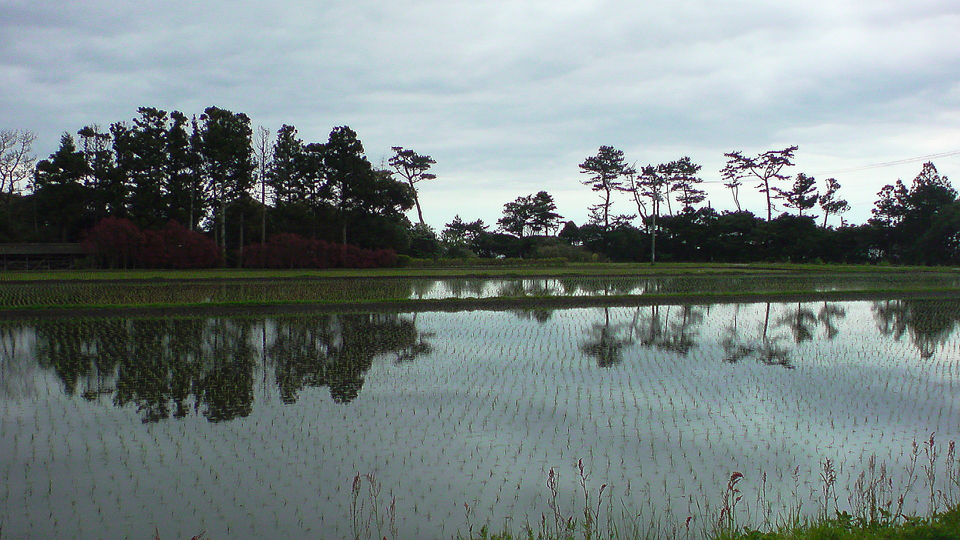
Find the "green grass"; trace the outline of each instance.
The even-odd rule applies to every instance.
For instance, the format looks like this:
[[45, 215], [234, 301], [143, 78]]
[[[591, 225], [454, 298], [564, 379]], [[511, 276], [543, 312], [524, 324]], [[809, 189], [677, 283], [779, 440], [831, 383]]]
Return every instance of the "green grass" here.
[[845, 514], [837, 517], [809, 524], [766, 533], [755, 531], [744, 531], [717, 536], [717, 540], [960, 540], [960, 505], [947, 512], [928, 518], [910, 518], [898, 523], [871, 523], [859, 521]]
[[596, 524], [591, 527], [584, 527], [583, 522], [569, 522], [561, 531], [550, 531], [548, 526], [536, 530], [528, 526], [518, 531], [491, 532], [486, 526], [467, 536], [459, 536], [457, 540], [585, 540], [596, 539], [625, 540], [686, 540], [690, 538], [702, 538], [706, 540], [960, 540], [960, 505], [950, 510], [930, 517], [910, 517], [895, 521], [877, 522], [866, 522], [844, 514], [832, 518], [779, 527], [769, 532], [753, 529], [718, 530], [702, 535], [679, 528], [664, 530], [650, 529], [644, 530], [635, 526], [620, 528], [597, 529]]

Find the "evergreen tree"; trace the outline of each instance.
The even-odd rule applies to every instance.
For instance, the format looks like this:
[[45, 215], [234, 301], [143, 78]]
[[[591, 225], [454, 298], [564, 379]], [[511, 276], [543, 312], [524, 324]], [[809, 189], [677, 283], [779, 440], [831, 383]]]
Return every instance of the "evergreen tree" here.
[[212, 222], [215, 238], [221, 250], [221, 255], [226, 258], [227, 250], [226, 227], [226, 209], [251, 188], [253, 183], [252, 130], [249, 117], [242, 113], [237, 113], [214, 107], [208, 107], [200, 117], [201, 123], [199, 131], [199, 157], [205, 183], [210, 194], [213, 206]]
[[799, 173], [795, 178], [794, 182], [791, 189], [787, 190], [775, 188], [779, 198], [783, 198], [785, 207], [797, 209], [799, 216], [803, 216], [803, 211], [811, 209], [815, 207], [820, 197], [817, 191], [815, 178], [807, 175], [803, 173]]
[[839, 182], [834, 178], [829, 178], [825, 181], [826, 187], [826, 191], [819, 197], [819, 205], [824, 214], [822, 227], [826, 227], [828, 217], [833, 214], [842, 214], [850, 209], [850, 205], [846, 200], [838, 198], [837, 193], [841, 186]]
[[726, 185], [733, 191], [738, 210], [741, 211], [737, 193], [742, 178], [753, 177], [759, 180], [758, 190], [766, 196], [767, 222], [772, 220], [773, 205], [771, 192], [775, 192], [772, 182], [785, 180], [789, 177], [780, 173], [784, 168], [793, 165], [792, 160], [798, 146], [791, 146], [782, 150], [768, 151], [760, 154], [755, 158], [743, 156], [742, 152], [738, 151], [724, 154], [728, 160], [721, 173]]
[[389, 163], [395, 169], [398, 174], [406, 180], [413, 193], [416, 207], [420, 224], [424, 224], [424, 220], [418, 194], [416, 189], [415, 184], [423, 180], [435, 179], [437, 175], [427, 172], [432, 165], [437, 163], [430, 156], [418, 154], [412, 150], [406, 149], [400, 146], [391, 147], [396, 154], [390, 158]]
[[581, 173], [591, 175], [589, 180], [582, 181], [584, 185], [589, 185], [593, 191], [600, 192], [603, 202], [591, 208], [591, 212], [597, 216], [605, 229], [610, 229], [610, 211], [612, 204], [611, 196], [614, 190], [622, 190], [623, 184], [621, 178], [635, 173], [634, 169], [625, 163], [623, 152], [611, 146], [600, 146], [597, 155], [588, 157], [584, 162], [579, 165]]

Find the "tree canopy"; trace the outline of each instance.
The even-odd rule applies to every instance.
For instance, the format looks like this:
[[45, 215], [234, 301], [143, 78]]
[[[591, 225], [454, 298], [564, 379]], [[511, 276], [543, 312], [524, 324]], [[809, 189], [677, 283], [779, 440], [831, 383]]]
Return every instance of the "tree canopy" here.
[[[619, 149], [605, 145], [578, 165], [585, 183], [602, 201], [589, 207], [591, 218], [581, 226], [569, 220], [558, 235], [562, 219], [553, 196], [543, 190], [506, 203], [494, 233], [480, 220], [466, 221], [458, 214], [439, 236], [424, 222], [415, 184], [437, 177], [430, 172], [435, 159], [397, 145], [387, 167], [372, 165], [357, 133], [348, 126], [333, 127], [326, 141], [303, 141], [294, 125], [283, 125], [274, 136], [263, 127], [255, 132], [247, 115], [210, 106], [197, 116], [142, 106], [132, 120], [113, 123], [107, 130], [93, 124], [62, 136], [56, 152], [34, 164], [30, 149], [35, 136], [28, 132], [0, 131], [0, 194], [5, 210], [0, 216], [0, 242], [78, 242], [105, 219], [128, 221], [147, 236], [177, 229], [171, 222], [214, 241], [220, 253], [213, 259], [241, 263], [241, 253], [258, 237], [261, 245], [277, 234], [293, 234], [308, 239], [372, 249], [386, 248], [416, 256], [567, 257], [571, 260], [663, 260], [742, 261], [769, 260], [953, 264], [960, 261], [960, 203], [955, 188], [928, 162], [909, 185], [900, 179], [881, 188], [869, 223], [828, 227], [829, 218], [850, 210], [836, 178], [828, 178], [819, 190], [815, 177], [802, 173], [788, 177], [796, 145], [750, 157], [731, 151], [722, 173], [724, 184], [733, 191], [738, 211], [717, 211], [706, 202], [699, 166], [688, 156], [637, 170]], [[766, 203], [766, 220], [740, 208], [736, 191], [744, 178], [755, 178]], [[626, 194], [638, 210], [633, 216], [613, 213], [615, 198]], [[795, 213], [774, 214], [775, 199]], [[416, 207], [418, 222], [414, 226], [405, 214]], [[812, 213], [818, 206], [823, 218], [817, 223]]]
[[623, 152], [611, 146], [601, 146], [596, 155], [588, 157], [579, 165], [581, 173], [590, 175], [589, 180], [583, 180], [582, 183], [590, 186], [593, 191], [601, 192], [602, 202], [593, 208], [602, 216], [602, 223], [605, 229], [610, 229], [610, 209], [612, 205], [611, 197], [613, 192], [622, 188], [624, 182], [621, 178], [635, 173], [634, 169], [625, 162]]

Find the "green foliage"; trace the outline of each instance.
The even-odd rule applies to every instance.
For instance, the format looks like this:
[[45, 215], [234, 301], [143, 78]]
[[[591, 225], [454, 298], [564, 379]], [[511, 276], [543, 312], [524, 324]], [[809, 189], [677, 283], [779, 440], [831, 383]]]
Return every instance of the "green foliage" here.
[[[796, 145], [746, 158], [740, 151], [726, 154], [728, 161], [722, 171], [725, 185], [733, 191], [738, 212], [720, 212], [695, 206], [704, 201], [698, 165], [687, 157], [637, 171], [626, 163], [622, 150], [605, 145], [579, 165], [585, 184], [600, 194], [603, 202], [590, 208], [591, 221], [581, 229], [569, 221], [557, 236], [591, 254], [554, 246], [537, 235], [552, 234], [561, 224], [554, 200], [545, 190], [508, 202], [498, 223], [503, 234], [490, 233], [482, 220], [466, 223], [459, 216], [446, 225], [439, 239], [413, 227], [404, 214], [416, 206], [420, 225], [425, 226], [415, 183], [432, 178], [433, 158], [396, 145], [388, 172], [370, 164], [357, 134], [346, 125], [333, 128], [326, 142], [302, 142], [294, 126], [282, 125], [270, 152], [259, 161], [262, 192], [252, 195], [254, 164], [250, 120], [245, 114], [210, 107], [191, 121], [181, 112], [142, 106], [133, 121], [113, 123], [108, 131], [89, 125], [78, 131], [79, 140], [65, 133], [58, 150], [34, 166], [32, 194], [12, 193], [10, 172], [3, 172], [0, 199], [6, 210], [0, 218], [0, 242], [74, 242], [103, 217], [125, 218], [142, 228], [157, 228], [174, 219], [190, 230], [212, 233], [224, 260], [232, 263], [245, 243], [282, 232], [374, 249], [387, 248], [419, 257], [530, 258], [546, 253], [581, 261], [596, 259], [633, 262], [646, 260], [747, 262], [769, 260], [946, 265], [960, 263], [960, 219], [956, 189], [928, 162], [909, 187], [902, 181], [883, 187], [868, 225], [827, 228], [828, 218], [850, 210], [849, 202], [838, 197], [839, 181], [827, 178], [823, 195], [816, 193], [815, 179], [800, 172], [789, 189], [776, 184], [787, 180]], [[740, 211], [736, 193], [744, 178], [754, 178], [767, 198], [767, 220]], [[819, 228], [798, 220], [773, 218], [772, 190], [803, 218], [818, 202], [824, 216]], [[620, 190], [633, 195], [644, 231], [631, 224], [636, 215], [613, 215], [611, 193]], [[681, 208], [670, 208], [674, 198]]]
[[457, 268], [461, 267], [474, 268], [501, 268], [514, 267], [537, 268], [555, 268], [564, 266], [569, 262], [564, 258], [539, 258], [535, 259], [509, 258], [462, 258], [456, 259], [444, 258], [442, 259], [411, 259], [409, 266], [413, 268]]
[[440, 256], [441, 252], [441, 244], [434, 231], [429, 225], [417, 223], [410, 229], [410, 241], [409, 256], [417, 258], [436, 258]]
[[646, 232], [629, 225], [623, 225], [606, 230], [597, 225], [589, 224], [579, 228], [579, 239], [583, 247], [614, 262], [637, 262], [648, 259], [649, 236]]
[[[950, 238], [960, 234], [960, 230], [951, 216], [952, 212], [949, 208], [957, 199], [957, 192], [946, 177], [939, 174], [934, 164], [929, 162], [924, 164], [922, 169], [909, 188], [899, 179], [894, 185], [886, 185], [878, 194], [879, 198], [873, 211], [872, 223], [884, 232], [876, 247], [895, 262], [916, 263], [936, 263], [943, 259], [929, 253], [930, 247], [942, 249], [950, 245]], [[925, 239], [921, 240], [938, 219], [937, 230]], [[946, 246], [930, 245], [937, 240], [946, 241]]]
[[820, 238], [820, 231], [814, 222], [813, 218], [788, 214], [782, 214], [772, 221], [762, 223], [756, 230], [757, 245], [761, 248], [760, 260], [795, 262], [811, 262], [819, 256], [821, 243]]
[[703, 181], [697, 174], [703, 167], [692, 162], [691, 157], [685, 156], [677, 160], [667, 163], [664, 167], [665, 174], [671, 183], [670, 191], [679, 192], [677, 199], [683, 210], [693, 209], [694, 205], [698, 204], [704, 201], [706, 197], [706, 192], [696, 187]]
[[591, 253], [578, 246], [573, 246], [563, 243], [538, 246], [534, 252], [534, 259], [562, 259], [571, 262], [589, 262], [594, 260], [594, 254]]
[[34, 197], [36, 226], [44, 231], [44, 236], [53, 241], [62, 242], [79, 240], [81, 231], [94, 223], [94, 216], [90, 210], [91, 203], [93, 199], [92, 189], [83, 182], [89, 171], [84, 155], [77, 150], [73, 137], [65, 133], [61, 138], [59, 149], [47, 159], [37, 163], [34, 178]]
[[552, 197], [545, 191], [541, 191], [534, 195], [518, 197], [515, 201], [505, 204], [503, 211], [504, 216], [498, 221], [501, 230], [519, 237], [524, 237], [527, 231], [537, 234], [550, 232], [558, 227], [561, 216], [555, 212], [556, 206]]
[[955, 201], [938, 209], [932, 217], [929, 228], [917, 239], [917, 247], [916, 251], [920, 257], [920, 262], [930, 265], [953, 265], [960, 264], [960, 202]]

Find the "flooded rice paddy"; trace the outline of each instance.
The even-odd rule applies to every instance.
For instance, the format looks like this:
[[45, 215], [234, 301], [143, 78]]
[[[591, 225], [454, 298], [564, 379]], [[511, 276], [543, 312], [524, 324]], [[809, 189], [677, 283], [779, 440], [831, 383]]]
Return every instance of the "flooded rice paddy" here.
[[927, 511], [931, 495], [921, 478], [908, 490], [912, 444], [921, 444], [917, 476], [923, 476], [924, 444], [934, 433], [939, 450], [936, 488], [945, 496], [960, 488], [947, 483], [946, 442], [960, 438], [960, 302], [953, 300], [882, 300], [878, 301], [669, 305], [548, 310], [260, 315], [241, 317], [130, 318], [49, 318], [0, 321], [0, 521], [5, 538], [147, 538], [187, 538], [204, 530], [210, 538], [449, 538], [487, 523], [493, 528], [538, 524], [557, 509], [567, 517], [583, 506], [578, 463], [594, 501], [603, 484], [607, 507], [626, 508], [632, 514], [702, 520], [717, 509], [731, 473], [742, 472], [740, 513], [744, 522], [793, 511], [816, 513], [822, 500], [823, 460], [832, 459], [838, 478], [833, 504], [842, 509], [856, 509], [855, 483], [872, 459], [884, 464], [893, 490], [907, 493], [906, 510]]
[[580, 276], [542, 278], [370, 278], [348, 279], [313, 278], [210, 280], [189, 280], [69, 281], [5, 283], [0, 288], [0, 309], [35, 306], [116, 305], [234, 303], [288, 303], [361, 302], [375, 300], [426, 300], [504, 297], [587, 297], [594, 296], [779, 293], [806, 292], [956, 289], [960, 288], [960, 275], [944, 273], [915, 273], [905, 276], [900, 273], [837, 274], [829, 276], [812, 273], [808, 275], [792, 273], [781, 275], [698, 275], [598, 277]]

